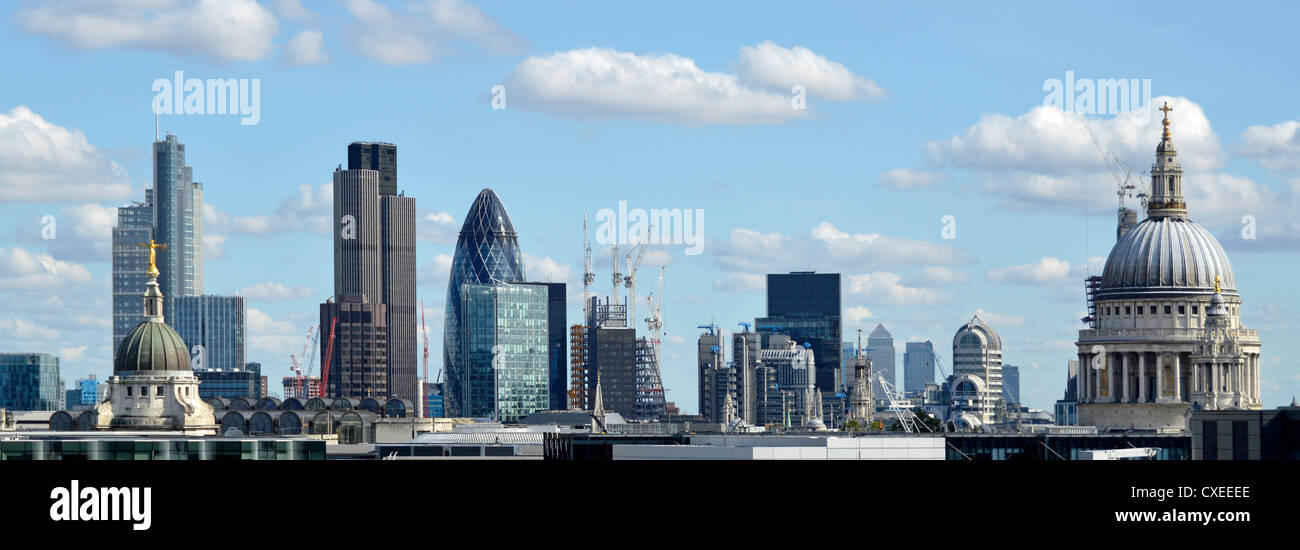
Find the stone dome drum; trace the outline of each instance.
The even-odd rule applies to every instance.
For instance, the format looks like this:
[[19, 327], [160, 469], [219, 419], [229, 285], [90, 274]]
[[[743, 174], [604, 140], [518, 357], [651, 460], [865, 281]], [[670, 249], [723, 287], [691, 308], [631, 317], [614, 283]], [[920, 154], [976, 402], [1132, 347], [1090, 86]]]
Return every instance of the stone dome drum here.
[[1224, 292], [1235, 294], [1235, 281], [1229, 261], [1221, 245], [1207, 230], [1186, 217], [1150, 217], [1132, 228], [1120, 238], [1110, 253], [1103, 270], [1101, 293], [1128, 292], [1172, 291], [1180, 293], [1212, 293], [1215, 285], [1215, 276], [1220, 277]]
[[146, 371], [191, 371], [188, 347], [174, 329], [162, 322], [145, 321], [139, 324], [126, 335], [117, 351], [114, 362], [114, 373]]

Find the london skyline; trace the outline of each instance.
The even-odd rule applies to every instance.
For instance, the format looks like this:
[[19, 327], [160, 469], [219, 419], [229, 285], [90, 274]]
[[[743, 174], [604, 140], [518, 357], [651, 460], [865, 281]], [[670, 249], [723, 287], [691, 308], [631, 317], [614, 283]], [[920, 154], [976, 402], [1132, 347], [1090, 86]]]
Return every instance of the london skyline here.
[[[402, 6], [231, 2], [224, 6], [271, 23], [239, 28], [243, 42], [98, 39], [49, 22], [49, 8], [15, 8], [0, 39], [25, 77], [0, 91], [0, 213], [12, 222], [0, 234], [0, 349], [58, 354], [67, 380], [112, 371], [109, 245], [114, 209], [142, 197], [151, 182], [152, 82], [181, 70], [190, 78], [260, 78], [260, 122], [244, 126], [235, 115], [162, 115], [157, 123], [187, 146], [185, 162], [204, 185], [203, 291], [247, 298], [248, 359], [278, 381], [332, 288], [330, 175], [351, 141], [389, 141], [402, 149], [402, 189], [419, 198], [417, 295], [425, 300], [430, 335], [442, 334], [442, 309], [457, 232], [476, 193], [491, 187], [510, 210], [531, 281], [568, 282], [570, 319], [581, 319], [582, 215], [620, 207], [702, 209], [705, 241], [697, 255], [682, 245], [652, 246], [641, 272], [667, 264], [663, 372], [668, 399], [689, 412], [696, 401], [694, 349], [698, 325], [714, 323], [729, 330], [764, 314], [763, 275], [807, 270], [843, 274], [843, 340], [883, 324], [894, 337], [897, 366], [906, 342], [931, 339], [951, 375], [951, 336], [976, 313], [1002, 336], [1004, 362], [1021, 366], [1021, 396], [1026, 405], [1048, 409], [1061, 395], [1084, 309], [1083, 277], [1098, 274], [1115, 237], [1116, 184], [1101, 151], [1110, 151], [1138, 176], [1149, 166], [1160, 134], [1158, 116], [1137, 123], [1115, 116], [1085, 116], [1043, 105], [1050, 79], [1151, 79], [1153, 103], [1169, 102], [1184, 166], [1188, 213], [1225, 246], [1243, 296], [1242, 322], [1261, 333], [1264, 407], [1286, 404], [1300, 391], [1300, 305], [1287, 276], [1300, 248], [1300, 165], [1292, 76], [1254, 70], [1281, 59], [1267, 29], [1233, 38], [1263, 52], [1248, 63], [1182, 37], [1212, 17], [1192, 6], [1172, 14], [1155, 30], [1141, 18], [1111, 20], [1054, 7], [1020, 6], [1038, 17], [1078, 16], [1106, 33], [1087, 49], [1040, 29], [1028, 31], [971, 8], [950, 5], [949, 35], [930, 45], [884, 25], [882, 20], [916, 21], [917, 14], [875, 14], [854, 5], [801, 10], [783, 18], [704, 5], [692, 21], [672, 21], [709, 38], [652, 33], [673, 16], [638, 7], [514, 6], [438, 2], [397, 29], [413, 38], [404, 50], [365, 42], [359, 29], [405, 13]], [[483, 23], [464, 34], [449, 33], [441, 6], [459, 6]], [[622, 90], [684, 84], [676, 104], [656, 104]], [[595, 247], [596, 294], [609, 294], [608, 245]], [[1015, 66], [972, 60], [986, 48], [1019, 52]], [[790, 110], [790, 75], [807, 85], [807, 110]], [[583, 80], [596, 68], [617, 76], [611, 89]], [[557, 17], [604, 22], [548, 30]], [[845, 43], [861, 26], [872, 32], [867, 46]], [[707, 82], [737, 93], [728, 102], [708, 94]], [[1148, 53], [1173, 48], [1179, 54], [1155, 64]], [[56, 221], [57, 237], [42, 239], [47, 214]], [[903, 47], [914, 51], [906, 63], [887, 54]], [[546, 76], [572, 78], [559, 93]], [[498, 84], [504, 88], [504, 109], [493, 109]], [[1242, 238], [1246, 215], [1256, 238]], [[444, 356], [435, 335], [429, 355]]]

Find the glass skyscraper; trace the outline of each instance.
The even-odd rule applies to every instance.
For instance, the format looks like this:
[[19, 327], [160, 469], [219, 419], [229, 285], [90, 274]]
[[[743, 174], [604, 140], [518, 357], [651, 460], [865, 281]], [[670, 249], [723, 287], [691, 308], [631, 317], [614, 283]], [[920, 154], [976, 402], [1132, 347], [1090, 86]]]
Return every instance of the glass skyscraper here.
[[878, 380], [877, 375], [896, 387], [898, 387], [895, 368], [896, 351], [892, 335], [882, 324], [878, 324], [876, 328], [871, 332], [867, 340], [868, 348], [867, 355], [871, 359], [873, 391], [874, 395], [883, 397], [885, 393]]
[[515, 422], [536, 411], [549, 409], [550, 404], [548, 347], [549, 343], [547, 286], [521, 284], [487, 284], [465, 283], [461, 285], [459, 337], [463, 396], [460, 409], [463, 416], [492, 418], [504, 422]]
[[202, 350], [202, 358], [196, 369], [225, 371], [230, 372], [245, 367], [246, 332], [245, 327], [245, 299], [241, 296], [200, 295], [177, 298], [176, 307], [171, 316], [178, 319], [172, 323], [184, 342], [190, 346], [189, 353], [192, 359]]
[[[192, 168], [185, 164], [185, 147], [174, 135], [168, 134], [163, 141], [154, 142], [154, 185], [151, 197], [154, 223], [154, 240], [167, 246], [157, 251], [157, 261], [160, 273], [158, 281], [165, 300], [164, 311], [176, 311], [173, 305], [176, 298], [201, 294], [203, 286], [202, 247], [202, 184], [192, 181]], [[169, 316], [169, 321], [178, 317]]]
[[840, 274], [836, 273], [793, 272], [788, 274], [767, 274], [767, 317], [755, 319], [755, 328], [762, 336], [764, 348], [772, 334], [784, 334], [800, 344], [808, 343], [818, 359], [816, 366], [815, 383], [818, 389], [834, 392], [836, 373], [840, 367], [842, 340]]
[[925, 385], [935, 382], [935, 355], [932, 342], [928, 341], [920, 342], [909, 342], [905, 343], [904, 364], [904, 392], [920, 392], [925, 390]]
[[46, 353], [0, 353], [0, 408], [18, 411], [58, 410], [65, 396], [62, 382], [59, 375], [59, 358]]
[[[466, 216], [459, 235], [451, 266], [445, 308], [444, 338], [443, 347], [447, 386], [444, 396], [447, 417], [466, 416], [471, 409], [471, 376], [483, 376], [470, 371], [469, 360], [464, 356], [465, 350], [461, 325], [465, 317], [461, 293], [464, 285], [486, 285], [525, 282], [526, 276], [517, 234], [501, 201], [491, 189], [483, 189], [475, 199]], [[546, 316], [544, 306], [542, 316]]]
[[147, 280], [148, 262], [148, 249], [140, 245], [154, 238], [153, 225], [152, 190], [146, 190], [146, 202], [118, 208], [117, 224], [112, 231], [113, 342], [114, 354], [127, 333], [144, 319], [141, 305]]

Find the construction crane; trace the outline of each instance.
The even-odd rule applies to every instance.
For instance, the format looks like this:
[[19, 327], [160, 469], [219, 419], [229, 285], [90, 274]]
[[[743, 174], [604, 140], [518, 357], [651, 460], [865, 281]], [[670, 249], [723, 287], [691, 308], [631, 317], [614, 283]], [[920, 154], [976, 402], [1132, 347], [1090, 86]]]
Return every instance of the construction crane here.
[[925, 422], [921, 421], [911, 409], [902, 405], [900, 396], [895, 386], [884, 379], [883, 374], [877, 373], [876, 378], [886, 396], [889, 408], [894, 414], [900, 425], [906, 433], [919, 433], [922, 427], [927, 431], [934, 432]]
[[612, 291], [609, 300], [609, 305], [613, 305], [617, 299], [619, 289], [623, 282], [623, 274], [619, 272], [619, 266], [618, 262], [619, 256], [619, 250], [617, 244], [612, 244], [611, 249], [612, 275]]
[[581, 323], [570, 327], [570, 338], [572, 346], [570, 350], [570, 389], [568, 393], [569, 407], [574, 410], [584, 410], [587, 406], [587, 326], [591, 321], [592, 313], [590, 304], [591, 298], [591, 288], [595, 280], [592, 263], [592, 249], [590, 243], [587, 216], [584, 212], [583, 219], [584, 271], [583, 276], [583, 317]]
[[322, 369], [321, 392], [324, 397], [329, 395], [328, 385], [329, 373], [329, 368], [331, 361], [337, 323], [337, 317], [332, 317], [331, 324], [327, 344], [326, 353], [322, 362]]
[[663, 326], [661, 315], [663, 291], [664, 287], [664, 274], [667, 266], [661, 266], [658, 282], [658, 290], [647, 297], [648, 305], [650, 309], [650, 316], [645, 319], [649, 331], [655, 346], [656, 365], [660, 359], [659, 344], [661, 340], [661, 330]]
[[421, 326], [423, 341], [423, 381], [428, 384], [429, 380], [428, 373], [429, 351], [429, 342], [426, 323], [425, 322], [425, 308], [422, 298], [421, 301]]
[[[1134, 196], [1135, 185], [1131, 183], [1133, 170], [1120, 159], [1110, 151], [1103, 148], [1089, 127], [1085, 124], [1085, 129], [1107, 168], [1116, 182], [1117, 188], [1118, 208], [1124, 208], [1124, 198]], [[1147, 194], [1144, 190], [1136, 195], [1145, 207]], [[1138, 182], [1143, 182], [1146, 172], [1141, 172], [1138, 177]], [[1125, 173], [1121, 178], [1120, 172]]]
[[629, 327], [635, 327], [636, 319], [636, 276], [649, 242], [648, 234], [654, 231], [654, 225], [649, 224], [646, 236], [629, 251], [625, 259], [625, 265], [628, 269], [628, 273], [623, 277], [623, 281], [628, 291], [628, 308], [627, 317]]

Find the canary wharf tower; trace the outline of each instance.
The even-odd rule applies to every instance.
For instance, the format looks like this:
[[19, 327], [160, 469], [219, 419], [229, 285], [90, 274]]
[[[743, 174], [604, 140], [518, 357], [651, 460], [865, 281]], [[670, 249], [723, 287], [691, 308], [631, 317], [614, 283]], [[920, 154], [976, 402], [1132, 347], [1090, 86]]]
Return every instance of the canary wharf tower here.
[[1117, 430], [1187, 429], [1190, 410], [1260, 409], [1260, 342], [1257, 331], [1241, 327], [1240, 318], [1241, 299], [1227, 255], [1214, 236], [1189, 218], [1182, 192], [1182, 172], [1171, 136], [1169, 114], [1172, 109], [1164, 105], [1163, 136], [1156, 149], [1156, 161], [1152, 167], [1146, 219], [1122, 233], [1110, 253], [1099, 281], [1089, 281], [1093, 328], [1080, 331], [1077, 344], [1079, 357], [1079, 424]]

